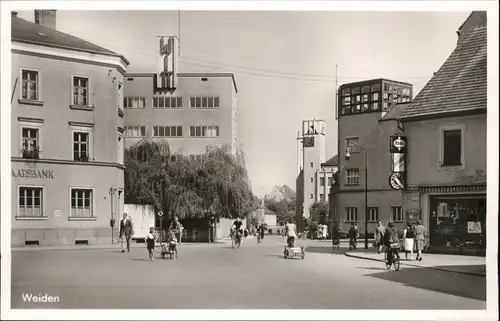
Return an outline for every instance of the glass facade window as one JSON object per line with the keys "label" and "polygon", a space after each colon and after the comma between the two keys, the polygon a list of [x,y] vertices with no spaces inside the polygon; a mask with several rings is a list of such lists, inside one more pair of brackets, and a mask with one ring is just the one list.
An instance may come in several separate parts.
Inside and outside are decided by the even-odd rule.
{"label": "glass facade window", "polygon": [[352,88],[352,94],[355,95],[360,94],[360,87],[356,87]]}
{"label": "glass facade window", "polygon": [[363,94],[361,98],[362,102],[367,102],[369,99],[369,95],[367,94]]}
{"label": "glass facade window", "polygon": [[380,104],[379,102],[375,102],[371,104],[371,108],[373,111],[377,111],[380,110]]}
{"label": "glass facade window", "polygon": [[377,91],[377,93],[372,93],[372,97],[371,97],[372,99],[370,100],[374,101],[378,101],[380,99],[380,95]]}
{"label": "glass facade window", "polygon": [[342,90],[342,96],[347,96],[351,94],[351,88],[346,88]]}
{"label": "glass facade window", "polygon": [[370,91],[370,87],[369,85],[365,85],[367,86],[363,86],[361,89],[361,91],[364,95],[364,93],[369,93]]}
{"label": "glass facade window", "polygon": [[378,84],[372,84],[371,87],[371,92],[380,92],[381,90],[381,86],[378,82]]}
{"label": "glass facade window", "polygon": [[362,110],[363,112],[367,112],[371,109],[369,109],[369,104],[365,103],[363,104],[362,105]]}
{"label": "glass facade window", "polygon": [[431,198],[431,210],[429,230],[430,244],[432,246],[463,248],[473,248],[486,249],[486,195],[456,195],[454,196],[436,196]]}

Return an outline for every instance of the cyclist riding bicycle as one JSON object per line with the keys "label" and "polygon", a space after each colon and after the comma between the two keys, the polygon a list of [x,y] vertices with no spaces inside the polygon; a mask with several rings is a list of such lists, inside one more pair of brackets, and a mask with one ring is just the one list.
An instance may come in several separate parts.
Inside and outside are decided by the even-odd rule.
{"label": "cyclist riding bicycle", "polygon": [[295,243],[296,234],[297,232],[296,225],[293,223],[287,221],[285,227],[285,231],[287,238],[287,243],[289,248],[290,248],[294,247]]}
{"label": "cyclist riding bicycle", "polygon": [[391,221],[388,225],[388,227],[385,232],[384,237],[384,244],[386,248],[386,257],[388,261],[388,264],[392,264],[393,253],[394,254],[395,254],[398,259],[399,257],[399,252],[397,248],[392,248],[391,245],[394,244],[399,244],[399,239],[397,230],[392,223]]}
{"label": "cyclist riding bicycle", "polygon": [[240,241],[241,241],[241,237],[243,232],[243,227],[242,229],[243,221],[242,223],[238,217],[233,223],[232,227],[231,228],[231,237],[235,237],[235,240]]}

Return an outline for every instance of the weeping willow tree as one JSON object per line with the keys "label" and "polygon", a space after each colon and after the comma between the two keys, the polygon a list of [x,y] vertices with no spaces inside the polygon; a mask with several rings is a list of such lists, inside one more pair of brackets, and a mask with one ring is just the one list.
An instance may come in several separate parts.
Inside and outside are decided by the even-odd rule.
{"label": "weeping willow tree", "polygon": [[227,146],[216,148],[204,154],[202,161],[193,161],[181,156],[173,158],[167,141],[160,141],[145,140],[140,143],[129,148],[125,153],[125,199],[126,203],[143,204],[152,204],[156,210],[161,209],[182,218],[203,217],[214,214],[224,217],[243,217],[258,206],[258,201],[251,191],[242,151],[233,155]]}

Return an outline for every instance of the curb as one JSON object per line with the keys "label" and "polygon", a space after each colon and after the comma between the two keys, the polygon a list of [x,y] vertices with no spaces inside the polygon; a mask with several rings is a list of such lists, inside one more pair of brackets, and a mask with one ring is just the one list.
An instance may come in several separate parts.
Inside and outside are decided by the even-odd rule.
{"label": "curb", "polygon": [[[413,265],[401,262],[400,264],[403,265],[415,267],[419,268],[423,268],[441,271],[446,272],[462,274],[469,275],[484,277],[487,275],[479,273],[462,271],[458,271],[440,268],[429,266]],[[368,260],[380,262],[384,262],[384,260],[365,257],[360,256],[351,254],[349,253],[345,253],[345,256],[353,258]]]}
{"label": "curb", "polygon": [[[24,252],[47,251],[78,251],[82,250],[86,251],[93,250],[114,250],[112,249],[120,250],[120,244],[116,244],[112,245],[99,247],[86,246],[82,245],[81,247],[73,247],[69,246],[65,247],[17,247],[11,248],[11,252]],[[182,246],[187,245],[201,245],[224,244],[231,243],[224,240],[218,240],[210,243],[206,242],[199,242],[195,243],[191,242],[179,244]],[[142,244],[138,245],[131,246],[131,249],[140,249],[146,246]],[[156,244],[154,248],[160,248],[160,244]]]}

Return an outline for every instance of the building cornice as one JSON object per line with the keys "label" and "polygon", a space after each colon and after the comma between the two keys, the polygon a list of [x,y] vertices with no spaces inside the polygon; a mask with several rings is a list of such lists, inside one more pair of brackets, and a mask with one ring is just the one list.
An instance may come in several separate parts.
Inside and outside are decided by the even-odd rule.
{"label": "building cornice", "polygon": [[106,66],[112,66],[118,69],[122,74],[126,73],[129,63],[125,58],[121,56],[102,53],[98,53],[76,50],[72,48],[65,48],[47,45],[43,45],[12,39],[12,52],[15,53],[25,54],[42,57],[76,62],[87,63]]}
{"label": "building cornice", "polygon": [[116,163],[104,162],[94,161],[84,162],[80,162],[68,160],[46,159],[36,159],[38,160],[31,159],[27,159],[19,157],[11,157],[11,163],[29,163],[34,164],[32,163],[46,164],[69,165],[89,166],[112,167],[117,168],[125,171],[125,165],[120,164]]}

